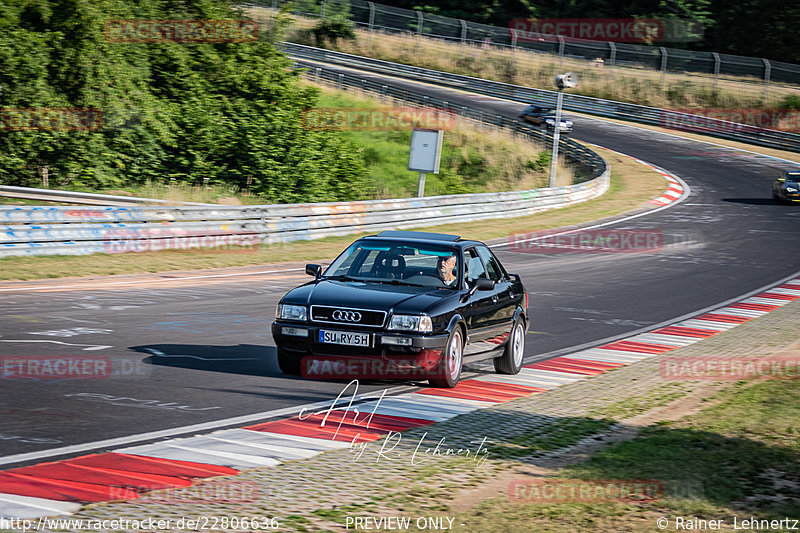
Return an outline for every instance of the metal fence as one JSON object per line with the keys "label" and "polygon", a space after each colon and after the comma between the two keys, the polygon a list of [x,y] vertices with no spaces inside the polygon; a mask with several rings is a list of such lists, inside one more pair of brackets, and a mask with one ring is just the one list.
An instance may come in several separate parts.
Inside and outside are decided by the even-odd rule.
{"label": "metal fence", "polygon": [[[498,27],[360,0],[294,0],[292,13],[311,17],[346,16],[358,26],[366,29],[394,33],[410,33],[465,44],[541,54],[551,54],[558,57],[594,61],[601,57],[605,65],[633,69],[648,69],[666,73],[695,73],[708,77],[712,88],[716,88],[720,78],[732,77],[760,92],[767,98],[770,84],[776,82],[795,86],[800,85],[800,65],[771,60],[713,52],[691,51],[666,47],[565,38],[533,40],[519,38],[519,34],[506,27]],[[258,0],[247,4],[277,8],[290,0]]]}
{"label": "metal fence", "polygon": [[[767,129],[674,111],[565,93],[563,107],[568,110],[601,116],[709,134],[719,137],[774,148],[800,152],[800,135]],[[336,64],[460,89],[496,97],[548,106],[554,106],[557,92],[526,87],[390,62],[291,43],[282,43],[283,49],[293,58]],[[513,119],[499,118],[502,124],[513,123]],[[315,63],[307,63],[313,68]]]}
{"label": "metal fence", "polygon": [[[562,151],[568,159],[588,172],[593,179],[570,186],[511,192],[455,195],[372,201],[260,206],[102,207],[62,206],[54,207],[0,207],[0,252],[0,256],[39,255],[82,255],[96,253],[113,253],[276,243],[391,229],[402,229],[497,218],[518,217],[557,207],[564,207],[602,195],[610,186],[610,173],[604,160],[596,153],[571,140],[562,141]],[[492,128],[501,128],[538,141],[552,141],[552,137],[528,125],[469,107],[454,106],[418,93],[400,90],[322,68],[317,68],[306,73],[321,81],[372,92],[403,102],[446,109]]]}

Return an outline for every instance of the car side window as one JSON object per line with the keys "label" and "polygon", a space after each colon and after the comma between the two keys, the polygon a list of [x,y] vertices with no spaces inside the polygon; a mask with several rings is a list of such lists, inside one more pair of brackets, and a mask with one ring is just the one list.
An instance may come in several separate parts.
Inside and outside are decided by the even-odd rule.
{"label": "car side window", "polygon": [[505,278],[505,273],[497,260],[488,248],[484,246],[478,246],[477,249],[478,254],[483,261],[484,262],[489,279],[499,282]]}
{"label": "car side window", "polygon": [[485,278],[487,277],[485,269],[483,264],[475,249],[468,249],[465,253],[466,264],[465,269],[465,276],[468,286],[473,286],[476,279],[481,278]]}

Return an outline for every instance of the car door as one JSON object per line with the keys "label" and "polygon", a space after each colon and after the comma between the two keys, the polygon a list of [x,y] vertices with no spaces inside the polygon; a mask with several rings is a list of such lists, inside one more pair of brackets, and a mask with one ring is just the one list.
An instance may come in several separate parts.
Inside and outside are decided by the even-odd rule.
{"label": "car door", "polygon": [[484,245],[479,245],[476,249],[484,264],[488,278],[495,282],[495,288],[491,291],[492,311],[489,321],[492,329],[491,336],[494,340],[490,342],[503,342],[512,329],[517,297],[513,290],[513,283],[492,252]]}
{"label": "car door", "polygon": [[[469,355],[482,352],[492,348],[486,341],[494,335],[492,322],[493,308],[492,298],[495,291],[474,291],[465,304],[462,312],[467,323],[469,343],[465,348],[465,354]],[[464,260],[465,270],[464,277],[467,289],[472,289],[479,278],[488,278],[483,262],[474,247],[464,250]]]}

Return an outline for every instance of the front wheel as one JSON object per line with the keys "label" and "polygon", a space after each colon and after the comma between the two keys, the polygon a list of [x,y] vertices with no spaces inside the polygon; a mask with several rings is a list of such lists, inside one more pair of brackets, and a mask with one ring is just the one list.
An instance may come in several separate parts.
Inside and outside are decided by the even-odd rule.
{"label": "front wheel", "polygon": [[460,327],[456,326],[454,330],[450,335],[447,343],[436,371],[436,376],[429,378],[430,384],[435,387],[450,388],[455,387],[460,378],[462,368],[464,343],[463,338],[463,333]]}
{"label": "front wheel", "polygon": [[517,319],[513,325],[510,337],[506,345],[503,355],[494,359],[493,361],[496,372],[503,374],[516,374],[520,372],[522,365],[524,354],[525,333],[522,319]]}

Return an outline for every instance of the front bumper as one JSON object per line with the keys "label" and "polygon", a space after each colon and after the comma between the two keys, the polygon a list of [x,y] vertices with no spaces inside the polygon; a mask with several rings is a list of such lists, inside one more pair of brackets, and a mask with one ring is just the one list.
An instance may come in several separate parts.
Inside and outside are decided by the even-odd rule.
{"label": "front bumper", "polygon": [[[391,332],[381,329],[363,329],[322,326],[275,321],[271,329],[276,345],[286,354],[301,360],[301,373],[307,377],[342,379],[393,379],[428,378],[437,370],[448,339],[449,334],[426,334],[403,332]],[[370,335],[370,346],[352,346],[319,342],[320,330],[365,333]]]}

